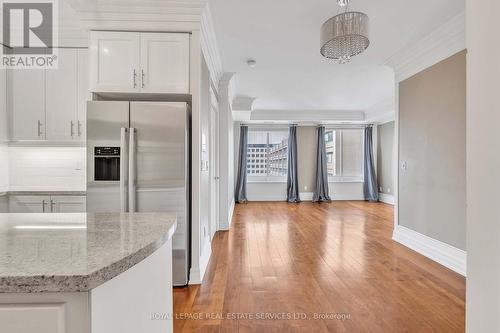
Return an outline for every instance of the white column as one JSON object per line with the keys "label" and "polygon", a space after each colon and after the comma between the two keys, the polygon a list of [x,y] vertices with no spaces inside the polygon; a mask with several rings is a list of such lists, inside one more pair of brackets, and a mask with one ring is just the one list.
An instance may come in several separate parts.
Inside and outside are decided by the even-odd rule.
{"label": "white column", "polygon": [[220,117],[219,121],[220,129],[220,149],[219,153],[220,159],[220,217],[219,230],[228,230],[230,226],[234,204],[234,142],[232,108],[231,104],[233,98],[231,90],[231,84],[234,73],[224,73],[219,83],[219,111]]}
{"label": "white column", "polygon": [[500,135],[500,104],[499,96],[500,60],[500,45],[497,40],[500,29],[500,2],[496,0],[466,0],[466,35],[468,53],[467,64],[467,249],[468,253],[466,318],[467,332],[500,332]]}

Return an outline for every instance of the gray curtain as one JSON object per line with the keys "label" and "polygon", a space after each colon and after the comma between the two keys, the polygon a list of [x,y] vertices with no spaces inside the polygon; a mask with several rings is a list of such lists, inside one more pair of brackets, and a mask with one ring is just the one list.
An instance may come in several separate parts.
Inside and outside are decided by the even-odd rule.
{"label": "gray curtain", "polygon": [[373,143],[372,134],[373,130],[371,126],[365,128],[364,143],[364,194],[365,200],[372,201],[378,201],[378,192],[376,175],[374,166],[373,149]]}
{"label": "gray curtain", "polygon": [[312,201],[315,202],[331,201],[329,196],[328,175],[326,155],[325,136],[325,127],[321,126],[316,129],[317,137],[316,167],[316,177],[315,188]]}
{"label": "gray curtain", "polygon": [[242,125],[240,128],[239,154],[237,180],[235,192],[235,203],[242,203],[247,202],[246,190],[247,176],[247,154],[248,132],[248,126]]}
{"label": "gray curtain", "polygon": [[288,148],[288,163],[287,186],[287,202],[300,202],[298,181],[297,162],[297,147],[296,130],[296,126],[292,125],[289,129]]}

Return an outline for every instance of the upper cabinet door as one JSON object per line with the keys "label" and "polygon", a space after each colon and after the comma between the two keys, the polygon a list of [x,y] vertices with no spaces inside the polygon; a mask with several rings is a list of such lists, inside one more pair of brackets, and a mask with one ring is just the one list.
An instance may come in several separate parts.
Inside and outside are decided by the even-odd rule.
{"label": "upper cabinet door", "polygon": [[45,69],[16,69],[7,71],[7,109],[10,115],[11,123],[11,140],[41,140],[45,138]]}
{"label": "upper cabinet door", "polygon": [[90,36],[91,74],[91,91],[98,92],[140,92],[140,34],[131,32],[119,32],[91,31]]}
{"label": "upper cabinet door", "polygon": [[141,33],[140,37],[141,43],[141,71],[140,76],[141,92],[150,93],[189,93],[189,34],[185,33]]}
{"label": "upper cabinet door", "polygon": [[77,91],[78,96],[77,115],[77,129],[76,127],[77,140],[82,141],[86,141],[86,113],[87,101],[91,101],[90,87],[89,64],[89,54],[88,49],[78,49],[78,55],[77,59],[78,65],[77,84],[78,88]]}
{"label": "upper cabinet door", "polygon": [[59,49],[58,65],[58,69],[48,69],[46,72],[46,118],[47,126],[46,139],[54,141],[69,141],[77,136],[77,49],[64,49]]}

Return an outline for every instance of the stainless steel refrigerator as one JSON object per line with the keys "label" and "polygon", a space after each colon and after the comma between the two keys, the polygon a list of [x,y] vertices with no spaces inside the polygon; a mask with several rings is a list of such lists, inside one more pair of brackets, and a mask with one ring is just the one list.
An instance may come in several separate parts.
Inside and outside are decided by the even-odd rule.
{"label": "stainless steel refrigerator", "polygon": [[114,101],[90,101],[87,107],[87,212],[172,212],[177,214],[177,228],[173,237],[173,281],[176,286],[187,285],[190,266],[190,200],[190,175],[189,140],[190,108],[186,103]]}

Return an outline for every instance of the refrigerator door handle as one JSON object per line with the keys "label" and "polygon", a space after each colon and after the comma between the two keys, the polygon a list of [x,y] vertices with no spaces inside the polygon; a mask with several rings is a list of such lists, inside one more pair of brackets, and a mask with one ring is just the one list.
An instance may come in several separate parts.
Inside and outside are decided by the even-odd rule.
{"label": "refrigerator door handle", "polygon": [[135,141],[136,129],[134,128],[130,128],[129,141],[129,165],[128,186],[129,212],[136,212],[136,190],[135,186],[136,186],[135,182],[136,154],[136,139]]}
{"label": "refrigerator door handle", "polygon": [[128,153],[128,141],[127,139],[128,129],[122,126],[120,137],[120,197],[120,202],[121,212],[127,212],[128,210],[127,204],[128,204],[127,190],[128,162],[129,164]]}

